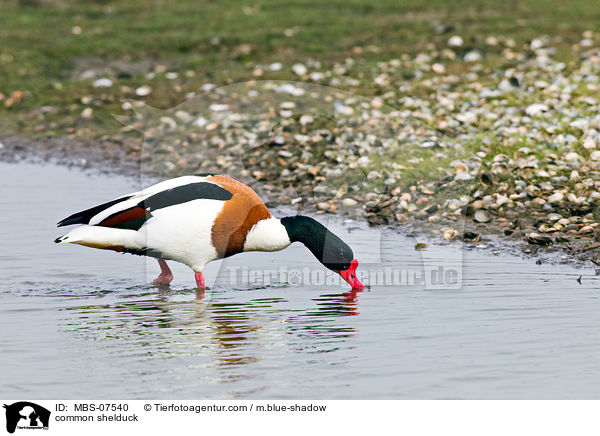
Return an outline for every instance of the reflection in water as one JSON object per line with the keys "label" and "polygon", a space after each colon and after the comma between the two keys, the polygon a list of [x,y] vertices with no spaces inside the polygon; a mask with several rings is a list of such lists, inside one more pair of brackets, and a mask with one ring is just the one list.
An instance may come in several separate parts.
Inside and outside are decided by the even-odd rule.
{"label": "reflection in water", "polygon": [[[265,270],[284,264],[290,269],[321,267],[303,248],[292,246],[280,253],[250,253],[229,258],[229,269],[221,268],[223,283],[204,295],[180,287],[189,285],[189,270],[183,266],[171,290],[145,286],[145,260],[77,247],[66,248],[51,243],[58,234],[52,225],[76,204],[97,204],[117,193],[140,189],[130,180],[113,177],[92,177],[60,167],[0,163],[0,181],[5,188],[0,199],[0,233],[5,255],[0,257],[3,274],[0,310],[0,330],[11,333],[0,336],[2,379],[0,389],[7,397],[52,398],[233,398],[237,397],[268,398],[598,398],[600,335],[598,328],[600,278],[591,270],[580,270],[558,265],[538,265],[520,257],[492,256],[473,250],[465,253],[462,290],[425,290],[418,286],[377,286],[360,294],[286,286],[232,288],[230,274],[234,266]],[[348,239],[364,266],[389,262],[409,271],[421,271],[425,257],[456,259],[454,251],[433,244],[415,257],[414,240],[390,232],[380,235],[378,230],[359,225]],[[331,219],[331,229],[343,232],[347,224]]]}
{"label": "reflection in water", "polygon": [[[118,296],[119,301],[106,304],[77,305],[62,309],[68,316],[62,321],[66,331],[88,340],[101,341],[106,349],[122,358],[187,358],[189,369],[199,367],[213,372],[214,381],[227,383],[253,377],[252,371],[242,368],[248,365],[260,366],[263,355],[282,347],[293,352],[318,353],[331,352],[342,348],[345,341],[357,332],[349,322],[339,323],[340,319],[358,315],[357,307],[358,291],[335,294],[325,293],[314,299],[305,298],[306,309],[301,310],[284,298],[273,297],[248,299],[254,292],[222,290],[204,292],[196,290],[172,290],[166,286],[157,290],[153,288]],[[117,296],[109,293],[104,295],[109,299]]]}
{"label": "reflection in water", "polygon": [[317,311],[320,313],[310,312],[306,315],[337,316],[354,316],[359,314],[357,307],[358,296],[363,290],[353,290],[340,294],[325,294],[312,300],[318,302]]}

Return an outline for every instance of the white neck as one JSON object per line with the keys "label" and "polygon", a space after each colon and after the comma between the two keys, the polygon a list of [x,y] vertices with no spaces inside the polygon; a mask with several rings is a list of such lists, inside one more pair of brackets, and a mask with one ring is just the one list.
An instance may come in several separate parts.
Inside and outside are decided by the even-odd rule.
{"label": "white neck", "polygon": [[255,224],[251,230],[247,234],[243,250],[246,251],[278,251],[283,249],[290,245],[291,241],[285,228],[278,219],[274,217],[262,220]]}

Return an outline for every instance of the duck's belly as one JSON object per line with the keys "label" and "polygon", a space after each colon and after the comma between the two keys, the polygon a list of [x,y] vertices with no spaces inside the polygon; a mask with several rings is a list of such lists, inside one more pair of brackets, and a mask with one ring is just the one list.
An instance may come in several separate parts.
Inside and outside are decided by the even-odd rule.
{"label": "duck's belly", "polygon": [[181,262],[195,270],[201,272],[205,264],[218,258],[217,254],[211,240],[211,232],[214,221],[224,206],[224,201],[202,199],[172,206],[151,212],[153,216],[140,231],[144,230],[144,236],[146,240],[146,246],[163,254],[165,258]]}

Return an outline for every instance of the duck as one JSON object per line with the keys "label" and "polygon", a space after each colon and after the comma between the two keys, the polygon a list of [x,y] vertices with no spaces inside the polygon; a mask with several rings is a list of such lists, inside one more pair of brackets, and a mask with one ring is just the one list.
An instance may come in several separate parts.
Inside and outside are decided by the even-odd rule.
{"label": "duck", "polygon": [[161,273],[152,283],[156,285],[169,285],[173,279],[173,274],[166,261],[179,262],[191,268],[195,275],[196,286],[203,291],[206,287],[203,270],[209,262],[249,251],[273,252],[285,249],[294,242],[302,243],[324,267],[337,273],[355,290],[365,289],[357,275],[358,261],[349,245],[315,219],[302,215],[275,218],[255,191],[248,185],[227,176],[215,174],[198,174],[172,178],[71,215],[58,222],[57,227],[79,225],[54,241],[59,244],[71,243],[88,247],[157,258]]}

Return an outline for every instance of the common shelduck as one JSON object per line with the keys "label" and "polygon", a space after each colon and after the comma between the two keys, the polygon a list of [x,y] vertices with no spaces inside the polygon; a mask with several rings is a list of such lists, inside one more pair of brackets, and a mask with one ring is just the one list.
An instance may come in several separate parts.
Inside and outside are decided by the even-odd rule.
{"label": "common shelduck", "polygon": [[178,261],[190,267],[195,273],[196,284],[201,290],[205,288],[203,269],[208,262],[246,251],[279,251],[297,241],[303,243],[324,266],[336,272],[355,289],[364,289],[356,274],[358,262],[354,257],[352,249],[338,237],[317,221],[307,216],[290,216],[279,219],[273,217],[267,207],[253,189],[243,183],[222,175],[203,174],[178,177],[161,182],[142,190],[74,214],[60,221],[57,226],[81,224],[67,234],[56,239],[55,243],[72,243],[90,247],[157,258],[162,273],[152,283],[166,285],[172,281],[173,275],[165,260]]}

